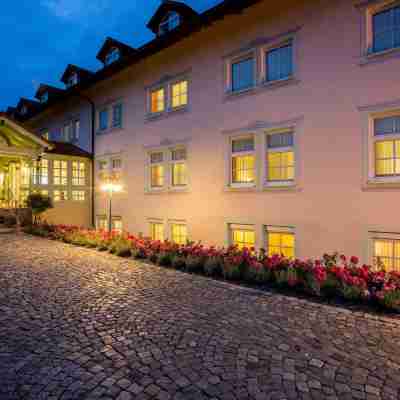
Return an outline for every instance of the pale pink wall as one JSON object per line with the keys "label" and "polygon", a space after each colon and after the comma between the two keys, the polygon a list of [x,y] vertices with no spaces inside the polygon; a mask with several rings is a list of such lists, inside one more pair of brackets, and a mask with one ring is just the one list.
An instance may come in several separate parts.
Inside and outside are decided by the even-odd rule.
{"label": "pale pink wall", "polygon": [[[114,215],[122,215],[125,228],[131,231],[148,233],[147,218],[186,219],[192,239],[222,245],[226,237],[226,222],[254,222],[258,233],[260,225],[287,225],[296,227],[298,257],[320,256],[323,252],[336,250],[366,257],[367,230],[378,227],[388,232],[400,232],[400,221],[396,212],[400,197],[400,190],[364,191],[362,179],[362,117],[357,107],[400,99],[398,75],[400,60],[396,59],[360,66],[360,13],[349,0],[298,1],[284,0],[277,6],[265,1],[240,15],[230,17],[122,73],[116,78],[96,87],[90,94],[95,97],[98,104],[117,98],[124,98],[125,122],[123,131],[96,138],[96,154],[123,152],[126,193],[114,200]],[[302,134],[299,140],[299,191],[233,193],[224,191],[226,145],[221,131],[243,127],[254,121],[278,122],[300,117],[304,119]],[[298,84],[224,101],[224,65],[222,57],[261,37],[272,37],[301,26],[298,36]],[[144,172],[146,155],[143,145],[158,145],[162,139],[180,140],[191,136],[189,146],[190,192],[174,194],[145,194]],[[191,110],[150,122],[145,121],[145,87],[154,83],[165,74],[173,75],[191,69]],[[96,200],[96,214],[106,214],[106,200],[100,197]]]}

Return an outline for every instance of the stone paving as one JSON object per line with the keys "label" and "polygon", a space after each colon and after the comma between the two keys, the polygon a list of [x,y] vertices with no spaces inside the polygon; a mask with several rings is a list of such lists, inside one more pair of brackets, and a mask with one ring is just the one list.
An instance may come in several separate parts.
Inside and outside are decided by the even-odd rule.
{"label": "stone paving", "polygon": [[121,400],[140,399],[218,399],[222,400],[237,399],[398,399],[400,390],[400,318],[370,315],[274,294],[264,293],[182,273],[63,244],[26,236],[2,235],[0,239],[0,399],[116,399]]}

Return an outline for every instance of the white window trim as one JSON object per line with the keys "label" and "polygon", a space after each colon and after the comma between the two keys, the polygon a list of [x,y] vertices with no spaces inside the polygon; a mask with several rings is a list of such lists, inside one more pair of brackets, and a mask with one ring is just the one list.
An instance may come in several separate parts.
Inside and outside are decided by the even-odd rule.
{"label": "white window trim", "polygon": [[[265,189],[271,188],[282,187],[291,187],[296,185],[297,177],[297,171],[298,167],[297,156],[298,150],[296,144],[296,133],[295,129],[290,127],[286,128],[282,128],[272,129],[266,130],[263,136],[262,141],[262,146],[264,150],[264,157],[262,157],[262,170],[261,174],[262,184]],[[274,181],[269,181],[267,171],[268,166],[267,157],[266,158],[267,153],[277,153],[284,152],[287,151],[293,151],[294,155],[294,180]],[[267,148],[267,139],[268,135],[283,133],[289,133],[289,132],[293,133],[293,146],[289,147],[282,147],[276,148],[269,150]]]}
{"label": "white window trim", "polygon": [[163,226],[164,233],[164,237],[163,240],[165,241],[167,238],[168,234],[166,226],[167,225],[165,220],[161,218],[148,218],[146,219],[147,225],[148,237],[152,239],[152,229],[151,225],[154,224],[159,224]]}
{"label": "white window trim", "polygon": [[[161,192],[167,190],[169,186],[168,181],[169,183],[169,174],[168,161],[167,156],[168,158],[168,153],[167,149],[159,149],[161,150],[156,150],[148,152],[147,155],[147,190],[150,192]],[[164,172],[163,182],[163,186],[152,186],[151,179],[151,170],[153,166],[163,166]],[[151,163],[151,155],[161,153],[163,154],[163,162]]]}
{"label": "white window trim", "polygon": [[361,15],[361,65],[377,59],[390,57],[399,53],[400,51],[400,47],[393,48],[378,52],[373,52],[373,16],[378,13],[394,6],[400,5],[400,1],[396,0],[376,0],[372,2],[368,1],[363,1],[355,6],[360,9]]}
{"label": "white window trim", "polygon": [[106,228],[107,230],[108,220],[107,215],[105,214],[97,214],[96,217],[96,228],[97,230],[101,229],[100,227],[99,220],[104,220],[106,223]]}
{"label": "white window trim", "polygon": [[[52,179],[52,183],[55,188],[56,186],[56,190],[62,190],[62,188],[66,188],[66,187],[70,186],[71,178],[72,178],[71,173],[71,168],[72,164],[69,159],[61,158],[56,158],[51,161],[52,168],[51,175]],[[64,186],[64,184],[56,184],[55,181],[55,173],[54,175],[55,168],[54,166],[55,162],[66,162],[67,164],[67,182]]]}
{"label": "white window trim", "polygon": [[[110,133],[114,131],[118,131],[124,129],[125,123],[125,103],[123,99],[116,99],[118,100],[113,100],[106,103],[102,105],[97,106],[96,119],[96,135],[102,135]],[[122,117],[120,126],[114,126],[113,119],[114,107],[119,105],[123,106],[122,107]],[[107,129],[100,129],[100,113],[107,110]]]}
{"label": "white window trim", "polygon": [[225,240],[226,246],[231,246],[234,244],[233,241],[233,230],[242,230],[254,232],[255,238],[254,248],[259,248],[259,244],[258,241],[260,236],[258,234],[256,226],[254,223],[249,223],[242,221],[244,222],[236,223],[228,222],[226,225],[226,238]]}
{"label": "white window trim", "polygon": [[[190,92],[191,82],[188,76],[182,75],[184,76],[177,77],[168,82],[167,87],[168,94],[167,99],[168,97],[167,108],[167,112],[175,112],[185,110],[189,108],[190,107],[191,99]],[[172,102],[173,96],[172,89],[175,84],[182,82],[182,81],[186,81],[187,83],[187,103],[183,105],[177,107],[173,107]]]}
{"label": "white window trim", "polygon": [[393,187],[400,188],[400,176],[379,177],[375,176],[375,141],[390,140],[394,138],[400,139],[400,134],[396,135],[385,135],[376,137],[374,134],[374,119],[400,115],[400,100],[393,101],[395,102],[362,107],[360,107],[363,130],[363,182],[362,184],[364,189],[384,187],[388,188]]}
{"label": "white window trim", "polygon": [[[263,191],[300,190],[300,185],[302,178],[302,173],[300,159],[300,151],[301,137],[303,136],[304,122],[304,118],[301,117],[291,120],[279,122],[272,122],[257,121],[244,127],[231,130],[221,131],[225,138],[225,190],[230,191]],[[294,180],[270,183],[266,181],[266,138],[268,134],[285,132],[289,131],[293,132],[294,138],[294,146],[290,149],[294,150],[295,164]],[[232,140],[249,137],[254,135],[255,141],[255,183],[250,185],[248,184],[232,184]]]}
{"label": "white window trim", "polygon": [[[161,85],[154,86],[148,89],[146,97],[147,97],[147,117],[150,118],[154,118],[162,115],[167,113],[168,111],[169,96],[168,85],[166,84],[159,84]],[[163,89],[164,91],[164,110],[160,111],[153,112],[151,107],[152,105],[152,93],[159,91],[159,90]]]}
{"label": "white window trim", "polygon": [[391,232],[381,228],[378,230],[372,230],[368,231],[368,247],[367,256],[368,264],[372,266],[374,265],[373,260],[374,262],[374,241],[377,240],[399,240],[400,242],[400,233],[398,232]]}
{"label": "white window trim", "polygon": [[263,225],[262,230],[263,228],[263,232],[262,236],[263,240],[263,244],[262,248],[264,248],[268,254],[268,246],[269,248],[268,239],[268,233],[282,233],[293,234],[294,236],[295,243],[294,250],[294,258],[298,258],[298,251],[299,247],[298,242],[298,236],[296,232],[296,228],[292,226],[270,225]]}
{"label": "white window trim", "polygon": [[[79,189],[76,187],[74,187],[71,191],[71,201],[78,203],[82,203],[87,201],[88,199],[88,191],[85,189]],[[74,192],[84,192],[84,198],[83,200],[79,199],[74,199],[74,195],[73,197]]]}

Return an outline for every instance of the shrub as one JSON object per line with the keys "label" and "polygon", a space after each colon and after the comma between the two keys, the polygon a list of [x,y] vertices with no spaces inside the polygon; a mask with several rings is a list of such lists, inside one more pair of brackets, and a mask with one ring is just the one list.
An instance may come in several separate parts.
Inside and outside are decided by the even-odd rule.
{"label": "shrub", "polygon": [[13,215],[6,215],[4,218],[4,225],[7,227],[13,227],[17,224],[17,220],[15,216]]}
{"label": "shrub", "polygon": [[171,254],[166,252],[163,252],[159,254],[158,259],[158,264],[161,266],[171,266],[172,262],[172,256]]}
{"label": "shrub", "polygon": [[213,255],[206,259],[205,263],[204,264],[204,271],[206,275],[211,276],[220,276],[222,273],[222,269],[221,260],[219,256],[217,256]]}
{"label": "shrub", "polygon": [[200,272],[204,270],[204,258],[199,256],[193,255],[189,255],[186,259],[186,267],[187,271],[192,272]]}
{"label": "shrub", "polygon": [[185,269],[186,265],[186,260],[184,256],[180,255],[174,255],[171,260],[171,264],[174,268],[179,269]]}

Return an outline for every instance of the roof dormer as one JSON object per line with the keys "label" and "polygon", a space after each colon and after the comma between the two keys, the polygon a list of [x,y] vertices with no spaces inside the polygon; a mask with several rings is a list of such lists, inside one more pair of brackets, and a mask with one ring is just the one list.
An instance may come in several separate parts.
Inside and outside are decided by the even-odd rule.
{"label": "roof dormer", "polygon": [[47,103],[48,100],[53,98],[62,93],[63,91],[62,89],[56,88],[56,87],[44,84],[40,84],[40,85],[35,95],[35,98],[39,100],[39,102],[43,104]]}
{"label": "roof dormer", "polygon": [[110,65],[115,62],[127,56],[135,54],[137,50],[115,39],[108,37],[101,48],[96,57],[99,60],[106,66]]}
{"label": "roof dormer", "polygon": [[163,1],[147,25],[156,35],[161,36],[175,30],[181,25],[196,20],[200,15],[190,7],[182,2],[170,0],[163,0]]}
{"label": "roof dormer", "polygon": [[34,112],[39,109],[40,105],[40,103],[36,101],[24,98],[21,98],[18,103],[16,109],[16,114],[17,114],[23,118],[27,117],[30,114]]}
{"label": "roof dormer", "polygon": [[91,71],[82,68],[71,64],[69,64],[61,78],[61,81],[65,84],[68,89],[75,86],[80,83],[90,78],[93,74]]}

